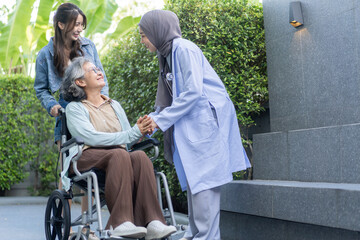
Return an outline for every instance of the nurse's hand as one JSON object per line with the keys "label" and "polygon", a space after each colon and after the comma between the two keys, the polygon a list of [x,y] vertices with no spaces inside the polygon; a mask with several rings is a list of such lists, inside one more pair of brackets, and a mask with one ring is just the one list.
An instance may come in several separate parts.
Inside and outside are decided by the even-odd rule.
{"label": "nurse's hand", "polygon": [[151,120],[151,132],[152,132],[157,128],[159,128],[155,121],[152,119]]}

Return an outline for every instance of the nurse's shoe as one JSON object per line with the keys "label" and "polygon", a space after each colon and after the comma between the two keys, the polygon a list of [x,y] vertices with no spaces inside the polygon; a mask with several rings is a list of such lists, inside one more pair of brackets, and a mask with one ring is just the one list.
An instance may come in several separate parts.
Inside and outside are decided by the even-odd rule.
{"label": "nurse's shoe", "polygon": [[154,220],[150,222],[147,227],[147,233],[145,237],[145,240],[155,239],[159,239],[164,238],[168,236],[177,231],[177,230],[175,226],[170,226],[166,225],[161,222],[157,220]]}
{"label": "nurse's shoe", "polygon": [[142,238],[146,235],[147,231],[147,229],[143,227],[138,227],[136,226],[132,223],[128,221],[127,221],[123,223],[115,228],[116,229],[111,230],[111,234],[118,237],[140,238]]}

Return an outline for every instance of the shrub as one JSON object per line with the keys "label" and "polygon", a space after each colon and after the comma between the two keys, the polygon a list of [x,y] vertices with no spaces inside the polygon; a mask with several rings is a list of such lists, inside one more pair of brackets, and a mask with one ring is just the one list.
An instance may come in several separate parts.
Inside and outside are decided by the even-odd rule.
{"label": "shrub", "polygon": [[10,189],[13,184],[23,181],[29,174],[30,169],[35,171],[35,182],[32,189],[33,193],[43,193],[48,189],[54,187],[49,184],[54,181],[54,167],[57,156],[52,141],[54,120],[49,117],[36,98],[33,88],[34,79],[20,75],[12,75],[8,76],[0,76],[0,93],[2,97],[0,101],[0,166],[0,190]]}
{"label": "shrub", "polygon": [[[169,0],[165,8],[174,12],[178,15],[182,31],[182,37],[191,40],[199,46],[224,83],[236,108],[240,125],[248,127],[254,124],[253,117],[264,109],[262,105],[268,100],[266,70],[265,47],[262,10],[261,6],[248,3],[248,1],[224,0],[220,1],[200,0]],[[134,124],[138,116],[152,112],[156,93],[158,74],[158,61],[154,53],[149,53],[145,47],[140,44],[140,37],[136,28],[126,38],[119,40],[117,45],[113,47],[102,61],[108,78],[111,97],[120,101],[126,112],[130,122]],[[154,164],[155,167],[165,172],[168,179],[175,210],[186,212],[186,199],[185,194],[181,192],[174,168],[164,161],[162,154]],[[238,178],[243,178],[244,172],[236,174]],[[163,135],[158,134],[154,136],[161,140]]]}

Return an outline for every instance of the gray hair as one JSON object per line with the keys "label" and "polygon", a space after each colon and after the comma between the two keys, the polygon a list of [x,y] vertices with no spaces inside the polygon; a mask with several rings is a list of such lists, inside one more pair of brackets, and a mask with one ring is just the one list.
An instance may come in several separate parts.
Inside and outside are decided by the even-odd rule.
{"label": "gray hair", "polygon": [[63,96],[64,100],[69,102],[74,101],[80,101],[87,98],[85,91],[74,82],[78,79],[83,79],[85,74],[83,67],[85,63],[89,62],[91,61],[83,57],[78,57],[73,59],[70,65],[66,68],[63,79],[60,91]]}

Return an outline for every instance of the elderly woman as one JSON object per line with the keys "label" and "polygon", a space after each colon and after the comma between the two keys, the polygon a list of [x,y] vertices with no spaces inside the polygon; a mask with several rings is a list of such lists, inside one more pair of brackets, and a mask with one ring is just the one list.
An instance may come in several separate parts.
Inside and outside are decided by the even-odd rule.
{"label": "elderly woman", "polygon": [[220,240],[219,222],[220,218],[220,186],[232,181],[232,173],[249,168],[250,164],[243,148],[235,110],[223,83],[205,57],[200,48],[190,41],[182,38],[178,18],[174,12],[162,10],[154,10],[143,15],[139,24],[139,32],[141,36],[141,42],[152,52],[157,52],[160,71],[155,104],[156,112],[149,114],[152,118],[152,128],[158,128],[165,132],[164,139],[166,139],[165,151],[169,159],[174,162],[175,168],[183,190],[187,190],[189,217],[189,227],[185,235],[184,240]]}
{"label": "elderly woman", "polygon": [[85,144],[83,153],[78,162],[78,170],[83,171],[93,168],[103,169],[106,173],[105,192],[106,201],[110,214],[106,229],[113,228],[112,235],[117,236],[151,239],[163,238],[176,231],[175,226],[166,226],[156,195],[156,185],[152,163],[144,152],[138,151],[129,153],[126,149],[136,142],[150,130],[150,118],[146,116],[139,118],[134,126],[130,126],[124,111],[119,103],[101,94],[101,89],[105,86],[104,75],[93,63],[82,57],[73,60],[65,72],[61,91],[65,100],[70,102],[66,108],[68,130],[74,136],[82,137]]}

